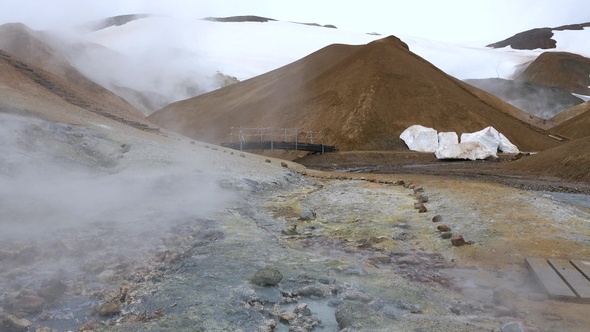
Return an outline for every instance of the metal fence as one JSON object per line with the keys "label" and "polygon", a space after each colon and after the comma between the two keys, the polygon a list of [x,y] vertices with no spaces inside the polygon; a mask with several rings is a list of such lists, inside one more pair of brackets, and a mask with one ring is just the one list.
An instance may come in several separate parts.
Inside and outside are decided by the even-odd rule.
{"label": "metal fence", "polygon": [[262,142],[270,142],[272,150],[274,142],[295,142],[295,150],[297,150],[297,143],[304,143],[323,145],[323,135],[321,131],[308,131],[295,128],[255,128],[235,127],[231,127],[230,136],[231,144],[240,142],[240,146],[244,142],[253,142],[257,141]]}

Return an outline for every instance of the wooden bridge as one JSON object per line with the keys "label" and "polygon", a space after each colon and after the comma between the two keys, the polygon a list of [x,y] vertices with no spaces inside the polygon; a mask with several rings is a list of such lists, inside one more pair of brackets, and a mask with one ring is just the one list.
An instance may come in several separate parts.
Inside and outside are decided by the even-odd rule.
{"label": "wooden bridge", "polygon": [[272,150],[276,149],[289,150],[320,152],[320,153],[337,151],[336,146],[324,145],[322,132],[305,131],[295,128],[246,128],[242,127],[238,128],[232,127],[230,132],[231,142],[220,145],[237,150]]}

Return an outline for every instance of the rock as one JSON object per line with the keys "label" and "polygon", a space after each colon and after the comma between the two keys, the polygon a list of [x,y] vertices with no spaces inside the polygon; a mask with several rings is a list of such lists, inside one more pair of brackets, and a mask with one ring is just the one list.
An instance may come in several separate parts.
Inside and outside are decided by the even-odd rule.
{"label": "rock", "polygon": [[442,237],[440,238],[446,239],[450,239],[452,236],[452,232],[442,232],[440,236]]}
{"label": "rock", "polygon": [[292,226],[287,226],[285,229],[281,230],[281,234],[291,236],[300,235],[300,234],[297,230],[297,225],[290,225]]}
{"label": "rock", "polygon": [[420,195],[417,195],[417,199],[419,203],[424,203],[428,202],[429,199],[427,195],[422,194],[418,194]]}
{"label": "rock", "polygon": [[498,151],[499,150],[506,153],[513,153],[517,154],[521,152],[520,151],[517,147],[517,146],[512,143],[501,133],[499,133],[500,138],[500,142],[498,147]]}
{"label": "rock", "polygon": [[120,307],[119,303],[116,302],[118,301],[109,301],[111,302],[106,302],[100,305],[97,310],[99,315],[104,317],[116,315],[120,313]]}
{"label": "rock", "polygon": [[441,231],[442,232],[449,232],[451,231],[451,227],[449,227],[449,226],[445,224],[440,224],[442,225],[437,226],[437,230]]}
{"label": "rock", "polygon": [[344,301],[337,309],[335,315],[338,326],[340,330],[347,329],[351,331],[369,331],[377,326],[374,317],[379,314],[373,309],[365,304],[354,301]]}
{"label": "rock", "polygon": [[500,136],[498,131],[494,127],[489,126],[479,131],[472,133],[463,133],[461,136],[461,143],[470,142],[477,142],[486,147],[490,151],[494,153],[498,152],[498,147],[500,143]]}
{"label": "rock", "polygon": [[13,332],[27,331],[33,324],[33,323],[26,319],[22,318],[10,313],[2,313],[1,317],[1,322],[0,327],[2,327],[2,331]]}
{"label": "rock", "polygon": [[78,328],[78,332],[89,331],[93,331],[99,328],[101,324],[100,323],[98,320],[94,319],[91,319]]}
{"label": "rock", "polygon": [[288,164],[284,162],[281,162],[281,166],[285,168],[288,168]]}
{"label": "rock", "polygon": [[454,145],[447,146],[440,148],[435,151],[435,155],[437,159],[453,159],[476,160],[481,160],[486,159],[492,157],[497,158],[496,153],[490,150],[480,143],[478,142],[461,142],[461,143]]}
{"label": "rock", "polygon": [[417,186],[413,188],[414,195],[415,194],[424,192],[424,188],[421,186]]}
{"label": "rock", "polygon": [[504,287],[499,287],[494,289],[493,294],[493,303],[498,306],[505,306],[511,308],[513,308],[517,300],[517,294],[508,289]]}
{"label": "rock", "polygon": [[432,218],[432,222],[441,222],[443,219],[444,218],[440,215],[436,215]]}
{"label": "rock", "polygon": [[266,159],[265,162],[267,163],[271,163],[271,160],[270,159]]}
{"label": "rock", "polygon": [[438,137],[436,129],[429,128],[419,125],[414,125],[409,127],[401,133],[400,138],[405,142],[409,149],[413,151],[426,152],[435,152],[438,147]]}
{"label": "rock", "polygon": [[423,203],[417,202],[415,203],[414,204],[414,208],[416,209],[420,209],[424,207]]}
{"label": "rock", "polygon": [[522,322],[516,321],[510,321],[512,322],[505,323],[501,328],[501,332],[524,332],[525,330],[525,328]]}
{"label": "rock", "polygon": [[279,316],[280,321],[290,324],[297,318],[296,314],[293,312],[283,312],[285,313],[281,313]]}
{"label": "rock", "polygon": [[457,133],[455,132],[439,132],[438,135],[438,148],[444,147],[457,144],[459,143],[459,139]]}
{"label": "rock", "polygon": [[303,209],[301,212],[299,219],[305,221],[315,220],[316,218],[316,213],[314,210],[310,209]]}
{"label": "rock", "polygon": [[466,244],[466,243],[462,235],[455,235],[451,236],[451,242],[453,246],[462,246]]}
{"label": "rock", "polygon": [[296,291],[297,295],[301,297],[316,297],[321,298],[329,296],[332,294],[332,288],[327,285],[321,284],[317,284],[313,285],[310,285],[302,287]]}
{"label": "rock", "polygon": [[[59,332],[58,330],[47,327],[40,327],[35,330],[35,332]],[[82,330],[77,330],[80,331]]]}
{"label": "rock", "polygon": [[41,297],[33,295],[26,295],[17,299],[14,304],[14,308],[18,311],[29,313],[33,313],[38,312],[42,310],[46,303],[45,299]]}
{"label": "rock", "polygon": [[44,281],[43,281],[37,293],[41,297],[43,298],[49,303],[53,302],[58,299],[61,298],[67,289],[67,287],[62,281],[55,279],[49,279]]}
{"label": "rock", "polygon": [[254,274],[250,280],[251,283],[256,285],[263,286],[274,286],[278,285],[283,278],[283,276],[279,270],[272,268],[268,267],[259,270]]}
{"label": "rock", "polygon": [[423,213],[427,212],[427,209],[423,204],[418,210],[419,213]]}
{"label": "rock", "polygon": [[312,312],[311,311],[306,303],[299,303],[294,310],[294,313],[300,316],[311,316]]}

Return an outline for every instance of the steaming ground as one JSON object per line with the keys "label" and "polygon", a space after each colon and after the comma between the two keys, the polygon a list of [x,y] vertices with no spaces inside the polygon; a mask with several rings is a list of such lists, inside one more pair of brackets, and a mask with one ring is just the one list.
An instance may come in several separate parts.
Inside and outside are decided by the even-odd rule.
{"label": "steaming ground", "polygon": [[[164,132],[145,132],[93,114],[73,119],[70,112],[48,112],[44,119],[0,113],[0,189],[2,236],[0,247],[0,313],[4,330],[13,313],[30,321],[33,329],[120,331],[267,330],[286,331],[295,326],[311,331],[334,331],[347,328],[356,331],[452,331],[496,330],[505,323],[519,320],[542,330],[584,331],[588,324],[587,305],[548,300],[528,277],[521,261],[524,256],[587,258],[589,209],[561,203],[542,193],[524,191],[490,183],[414,175],[372,176],[363,182],[360,174],[328,174],[307,170],[304,177],[302,166],[290,163],[283,167],[281,161],[225,149]],[[461,232],[472,245],[454,247],[440,235],[430,218],[439,213],[455,232]],[[417,213],[413,190],[384,182],[400,180],[422,185],[429,198],[427,213]],[[263,267],[277,269],[284,277],[277,286],[256,286],[249,281]],[[500,304],[494,302],[494,290],[501,286],[509,289],[517,298]],[[311,315],[289,320],[297,305],[308,306]],[[316,219],[305,221],[299,218],[308,210],[316,211]]]}

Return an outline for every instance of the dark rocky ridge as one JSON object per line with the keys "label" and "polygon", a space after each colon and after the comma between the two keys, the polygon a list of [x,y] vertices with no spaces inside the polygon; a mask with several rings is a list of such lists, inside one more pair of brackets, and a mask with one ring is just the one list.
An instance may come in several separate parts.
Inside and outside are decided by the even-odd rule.
{"label": "dark rocky ridge", "polygon": [[511,37],[501,41],[487,45],[485,47],[500,48],[509,46],[515,49],[527,50],[538,49],[549,49],[556,48],[557,42],[552,38],[554,34],[553,31],[576,30],[581,30],[586,27],[590,27],[590,22],[586,23],[574,24],[551,28],[546,27],[544,28],[537,28],[518,33]]}

